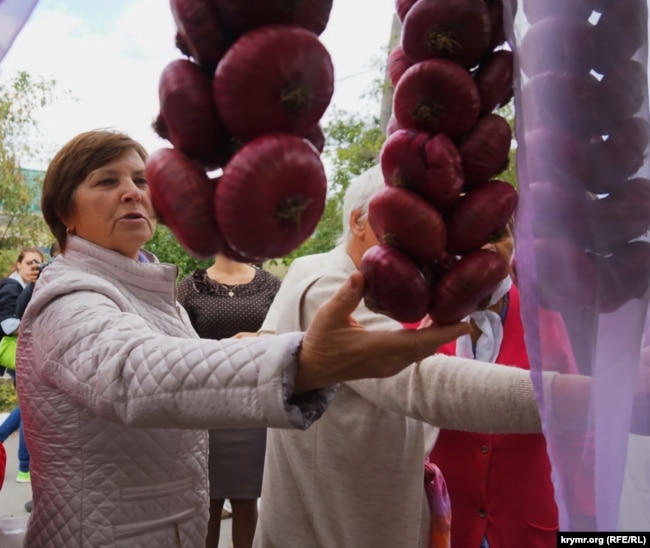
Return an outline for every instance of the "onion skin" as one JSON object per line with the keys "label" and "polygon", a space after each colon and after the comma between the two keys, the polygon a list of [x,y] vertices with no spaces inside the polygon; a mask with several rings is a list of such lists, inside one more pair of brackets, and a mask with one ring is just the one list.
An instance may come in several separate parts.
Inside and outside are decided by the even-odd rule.
{"label": "onion skin", "polygon": [[225,243],[216,222],[212,205],[216,182],[208,177],[198,164],[176,149],[164,148],[153,152],[146,160],[145,171],[151,194],[152,204],[161,222],[169,228],[184,248],[195,257],[204,259],[213,257],[221,251]]}
{"label": "onion skin", "polygon": [[450,60],[464,67],[470,68],[476,65],[488,50],[491,36],[490,18],[487,7],[483,0],[418,0],[410,9],[404,19],[403,24],[401,45],[407,56],[416,62],[431,59],[441,58]]}
{"label": "onion skin", "polygon": [[463,184],[463,173],[460,154],[449,138],[443,132],[435,135],[415,130],[397,130],[388,137],[384,143],[380,155],[382,171],[385,180],[388,185],[405,188],[421,196],[440,211],[445,212],[458,200]]}
{"label": "onion skin", "polygon": [[400,188],[388,186],[373,196],[369,204],[368,213],[368,220],[373,231],[380,242],[396,248],[402,251],[418,264],[424,264],[432,262],[442,257],[444,253],[446,244],[446,228],[442,217],[437,210],[422,198],[407,190]]}
{"label": "onion skin", "polygon": [[452,140],[461,137],[473,127],[478,118],[480,101],[477,88],[469,72],[453,62],[440,59],[433,59],[416,63],[403,74],[395,89],[394,96],[394,114],[401,127],[423,130],[434,134],[441,132],[447,134]]}
{"label": "onion skin", "polygon": [[512,136],[512,131],[508,122],[505,118],[496,114],[487,114],[481,117],[469,133],[463,138],[457,148],[461,156],[464,178],[464,189],[468,190],[481,184],[504,171],[508,167]]}
{"label": "onion skin", "polygon": [[364,278],[364,300],[367,307],[374,312],[386,315],[402,323],[414,323],[420,321],[427,313],[429,290],[423,274],[412,260],[402,252],[386,244],[379,244],[368,249],[364,254],[361,261],[360,270]]}
{"label": "onion skin", "polygon": [[537,284],[541,307],[562,313],[575,312],[584,309],[593,309],[596,301],[597,272],[593,262],[587,254],[577,247],[565,241],[558,239],[541,238],[534,241],[534,251],[537,274]]}
{"label": "onion skin", "polygon": [[221,28],[213,3],[209,0],[170,0],[170,7],[178,32],[177,44],[182,45],[191,56],[201,67],[205,73],[211,77],[218,63],[230,46],[230,42]]}
{"label": "onion skin", "polygon": [[455,264],[441,274],[430,294],[429,314],[434,324],[442,326],[456,323],[480,308],[485,303],[508,272],[508,265],[500,253],[490,250],[479,249],[465,255]]}
{"label": "onion skin", "polygon": [[609,252],[620,245],[644,235],[650,228],[650,180],[643,178],[634,178],[624,183],[619,189],[605,197],[595,200],[590,205],[590,210],[594,235],[593,248],[599,252]]}
{"label": "onion skin", "polygon": [[619,122],[612,130],[607,140],[599,139],[590,144],[588,151],[592,167],[591,175],[586,181],[586,186],[589,191],[599,195],[615,191],[622,185],[624,180],[638,171],[642,166],[647,155],[647,148],[650,141],[650,122],[637,116]]}
{"label": "onion skin", "polygon": [[539,128],[525,133],[524,139],[526,150],[526,163],[530,180],[549,180],[579,190],[583,190],[592,174],[590,158],[587,145],[585,141],[565,131],[558,129]]}
{"label": "onion skin", "polygon": [[232,135],[244,142],[265,134],[283,132],[305,135],[317,124],[329,104],[333,93],[334,75],[330,55],[314,33],[299,27],[277,25],[264,27],[249,32],[232,45],[219,64],[213,78],[213,92],[218,111],[225,126]]}
{"label": "onion skin", "polygon": [[558,16],[551,16],[534,23],[522,37],[520,50],[521,68],[526,75],[530,76],[550,70],[568,71],[580,74],[587,74],[595,65],[597,52],[595,40],[594,27],[588,21],[575,18]]}
{"label": "onion skin", "polygon": [[231,156],[233,146],[229,137],[219,118],[212,96],[212,87],[211,82],[196,64],[187,60],[176,60],[169,63],[162,72],[159,83],[160,116],[154,127],[159,136],[167,139],[178,149],[189,157],[198,161],[206,168],[210,170],[223,166]]}
{"label": "onion skin", "polygon": [[482,247],[490,242],[491,238],[500,234],[504,229],[516,210],[518,199],[517,192],[511,184],[500,180],[491,180],[470,190],[460,198],[445,219],[447,230],[447,251],[452,254],[462,255]]}
{"label": "onion skin", "polygon": [[387,64],[387,70],[389,78],[393,87],[396,86],[403,73],[415,63],[412,60],[408,58],[399,44],[390,53]]}
{"label": "onion skin", "polygon": [[333,1],[328,0],[220,0],[215,3],[221,21],[232,37],[238,38],[246,33],[263,26],[281,24],[299,26],[319,35],[324,31],[329,19]]}
{"label": "onion skin", "polygon": [[327,186],[326,175],[317,150],[306,139],[286,134],[270,134],[256,139],[244,145],[226,165],[215,194],[214,206],[218,225],[228,244],[235,252],[253,262],[284,256],[300,245],[314,230],[324,210]]}
{"label": "onion skin", "polygon": [[514,93],[513,80],[513,63],[514,57],[512,51],[508,50],[498,50],[489,54],[481,63],[472,75],[478,91],[480,100],[480,115],[491,113],[494,109],[506,105],[512,98]]}

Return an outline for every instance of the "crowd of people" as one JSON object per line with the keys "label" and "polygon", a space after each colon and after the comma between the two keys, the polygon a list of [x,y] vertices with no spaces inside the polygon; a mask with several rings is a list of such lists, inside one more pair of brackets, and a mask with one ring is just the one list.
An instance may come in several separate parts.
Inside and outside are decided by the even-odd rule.
{"label": "crowd of people", "polygon": [[[179,280],[176,266],[163,263],[142,247],[154,235],[156,219],[145,177],[146,152],[140,144],[121,132],[100,130],[78,134],[53,157],[44,178],[41,209],[61,254],[46,270],[42,250],[24,249],[10,277],[13,305],[0,294],[3,336],[18,332],[16,362],[20,420],[29,452],[27,474],[31,476],[33,502],[24,543],[29,547],[142,546],[218,546],[225,500],[231,501],[234,548],[449,546],[484,548],[554,545],[558,523],[538,406],[530,379],[518,312],[518,293],[510,275],[505,278],[487,312],[444,328],[424,323],[412,330],[365,307],[360,262],[364,252],[378,242],[368,222],[368,203],[385,184],[378,165],[354,179],[344,197],[342,235],[332,252],[295,260],[282,282],[262,268],[217,255],[212,266]],[[543,373],[550,394],[572,395],[583,389],[569,357],[566,373]],[[429,503],[424,478],[434,465],[437,494],[452,505],[444,513]],[[512,235],[509,229],[495,246],[509,261],[512,257]],[[19,296],[29,290],[29,303],[24,313],[16,307]],[[572,355],[560,325],[554,332]]]}

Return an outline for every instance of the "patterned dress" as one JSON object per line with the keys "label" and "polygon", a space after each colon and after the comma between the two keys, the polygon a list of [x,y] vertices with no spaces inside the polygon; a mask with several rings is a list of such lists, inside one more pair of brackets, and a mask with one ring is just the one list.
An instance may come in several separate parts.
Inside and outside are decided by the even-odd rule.
{"label": "patterned dress", "polygon": [[[273,275],[261,269],[256,269],[255,276],[249,283],[232,286],[221,285],[208,277],[205,269],[199,269],[181,281],[178,288],[178,300],[186,309],[196,331],[201,338],[219,339],[230,337],[240,332],[255,332],[260,328],[281,282]],[[215,499],[252,499],[260,497],[266,444],[266,428],[248,428],[243,429],[213,430],[209,431],[209,464],[210,498]]]}

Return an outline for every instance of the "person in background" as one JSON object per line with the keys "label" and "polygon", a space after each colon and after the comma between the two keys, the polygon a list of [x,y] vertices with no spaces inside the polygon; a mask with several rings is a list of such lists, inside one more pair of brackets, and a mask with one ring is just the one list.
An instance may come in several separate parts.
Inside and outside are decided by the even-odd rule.
{"label": "person in background", "polygon": [[44,177],[41,204],[44,218],[60,245],[61,255],[42,272],[22,320],[17,353],[17,388],[23,407],[25,436],[31,451],[33,506],[23,543],[44,548],[102,546],[157,547],[205,545],[208,519],[207,430],[213,428],[266,427],[306,429],[328,409],[338,383],[352,379],[395,375],[410,363],[434,352],[439,346],[467,332],[466,324],[412,331],[367,330],[350,317],[363,296],[363,277],[358,272],[345,279],[330,300],[324,303],[306,331],[274,336],[209,340],[199,338],[176,298],[177,270],[141,248],[154,234],[156,221],[145,171],[146,149],[121,132],[98,130],[76,135],[54,155]]}
{"label": "person in background", "polygon": [[[254,332],[259,328],[280,285],[280,280],[268,272],[253,265],[237,262],[221,254],[215,256],[214,264],[207,269],[199,269],[181,281],[178,290],[178,300],[187,312],[194,328],[201,338],[217,340],[232,337],[244,332]],[[225,500],[230,500],[232,511],[232,536],[234,548],[249,548],[252,544],[258,516],[257,501],[261,492],[266,436],[266,428],[209,430],[209,454],[208,463],[210,502],[210,513],[206,548],[217,548],[219,544],[221,518]]]}
{"label": "person in background", "polygon": [[[451,545],[480,548],[554,548],[559,525],[546,443],[543,434],[483,434],[442,429],[428,459],[439,467],[444,475],[450,495],[452,511]],[[508,272],[492,295],[488,307],[470,315],[471,333],[441,347],[438,352],[493,363],[500,363],[528,371],[530,367],[521,318],[519,291]],[[564,324],[559,314],[541,308],[539,317],[540,333],[544,347],[554,349],[559,372],[572,374],[578,373]],[[514,253],[513,220],[494,241],[484,247],[498,251],[510,266]],[[595,509],[590,507],[591,496],[584,498],[584,519],[589,519]]]}
{"label": "person in background", "polygon": [[[22,318],[25,310],[32,296],[35,285],[35,282],[30,282],[24,289],[18,297],[16,307],[16,314],[18,318]],[[49,251],[50,259],[48,263],[41,264],[38,268],[38,277],[43,272],[41,271],[52,262],[60,252],[59,245],[56,240],[51,243]],[[31,512],[33,507],[33,502],[30,498],[25,504],[24,507],[26,512]]]}
{"label": "person in background", "polygon": [[[43,251],[36,247],[26,247],[19,254],[14,269],[11,274],[0,282],[0,330],[2,336],[17,336],[22,314],[19,305],[21,294],[29,290],[30,285],[37,280],[44,257]],[[20,483],[30,483],[31,479],[30,468],[30,456],[24,436],[19,403],[10,413],[0,426],[0,443],[4,443],[9,436],[15,432],[19,431],[18,455],[19,467],[16,481]],[[16,386],[16,372],[12,369],[7,369],[9,374]]]}
{"label": "person in background", "polygon": [[[541,432],[540,418],[529,375],[523,370],[456,357],[431,355],[388,379],[358,380],[342,383],[327,413],[308,430],[298,433],[276,429],[269,429],[259,521],[254,543],[257,548],[285,548],[357,546],[380,548],[406,548],[427,547],[432,537],[432,514],[440,517],[439,509],[429,507],[425,493],[424,464],[437,432],[436,426],[486,432]],[[367,216],[370,199],[385,186],[380,167],[376,166],[354,180],[344,196],[344,239],[323,261],[324,267],[290,288],[281,302],[276,298],[270,312],[277,318],[276,331],[282,333],[305,329],[317,316],[317,311],[347,277],[358,270],[364,252],[378,242],[368,222]],[[383,315],[371,312],[362,301],[354,312],[354,318],[362,326],[405,333],[399,323]]]}

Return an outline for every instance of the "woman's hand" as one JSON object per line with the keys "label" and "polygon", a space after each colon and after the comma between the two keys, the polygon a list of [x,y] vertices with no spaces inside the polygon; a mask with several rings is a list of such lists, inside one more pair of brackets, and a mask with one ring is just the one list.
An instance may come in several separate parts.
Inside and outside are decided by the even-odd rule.
{"label": "woman's hand", "polygon": [[295,387],[296,394],[354,379],[392,376],[414,362],[432,354],[443,344],[469,332],[469,324],[460,323],[442,327],[430,327],[414,330],[405,329],[390,331],[377,331],[367,330],[354,320],[351,316],[363,296],[363,275],[355,271],[337,293],[319,308],[304,337],[299,357],[299,368],[296,376]]}

